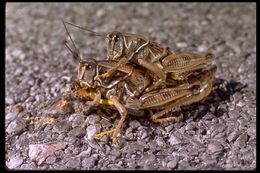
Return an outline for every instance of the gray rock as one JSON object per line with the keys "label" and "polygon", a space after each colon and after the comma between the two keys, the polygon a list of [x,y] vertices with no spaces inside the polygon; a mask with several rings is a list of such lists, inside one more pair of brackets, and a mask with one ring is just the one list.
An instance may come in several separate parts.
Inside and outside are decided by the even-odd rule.
{"label": "gray rock", "polygon": [[76,116],[72,123],[72,128],[74,128],[78,126],[80,127],[84,127],[85,117],[83,115],[80,115]]}
{"label": "gray rock", "polygon": [[5,119],[6,117],[6,121],[9,121],[7,122],[14,120],[17,116],[16,117],[15,113],[11,112],[7,114],[6,113]]}
{"label": "gray rock", "polygon": [[142,166],[147,165],[154,164],[154,162],[156,158],[154,154],[144,154],[139,160],[137,163],[137,165]]}
{"label": "gray rock", "polygon": [[72,123],[67,120],[63,120],[61,121],[57,121],[59,122],[55,123],[53,129],[59,133],[68,133],[70,129],[71,130],[72,129],[71,124]]}
{"label": "gray rock", "polygon": [[8,105],[14,105],[15,101],[14,101],[13,97],[9,96],[6,96],[5,101]]}
{"label": "gray rock", "polygon": [[179,161],[178,165],[178,169],[185,170],[190,169],[190,165],[188,161],[186,159],[184,160]]}
{"label": "gray rock", "polygon": [[136,121],[138,120],[134,120],[129,123],[129,124],[132,129],[136,129],[141,126],[140,122]]}
{"label": "gray rock", "polygon": [[157,145],[161,147],[165,147],[166,145],[166,143],[162,137],[157,137],[156,139]]}
{"label": "gray rock", "polygon": [[175,157],[167,163],[167,167],[171,169],[175,169],[177,166],[179,161],[179,157],[177,156]]}
{"label": "gray rock", "polygon": [[57,156],[49,156],[46,160],[45,162],[48,164],[52,164],[55,163],[57,158],[55,157]]}
{"label": "gray rock", "polygon": [[177,134],[172,133],[170,136],[170,137],[169,141],[171,145],[177,145],[182,143],[183,142],[182,139],[181,139],[177,136],[175,135]]}
{"label": "gray rock", "polygon": [[94,125],[90,125],[89,127],[88,125],[86,132],[87,130],[87,138],[88,140],[92,140],[93,139],[95,134],[96,134],[97,130],[96,126]]}
{"label": "gray rock", "polygon": [[238,137],[234,143],[235,146],[239,148],[243,148],[245,146],[248,139],[248,136],[246,132],[244,133],[243,133]]}
{"label": "gray rock", "polygon": [[72,158],[68,160],[65,165],[70,169],[76,169],[77,167],[77,170],[80,166],[80,160],[78,159],[74,159]]}
{"label": "gray rock", "polygon": [[232,118],[236,118],[240,116],[240,113],[238,111],[234,110],[230,110],[228,113],[229,117]]}
{"label": "gray rock", "polygon": [[223,146],[221,145],[222,144],[216,141],[211,142],[208,146],[208,150],[210,151],[210,154],[213,154],[214,153],[223,151]]}
{"label": "gray rock", "polygon": [[24,164],[22,164],[20,168],[24,170],[35,170],[37,167],[35,163],[33,161],[32,163]]}
{"label": "gray rock", "polygon": [[137,136],[140,136],[141,139],[145,139],[148,135],[148,134],[146,130],[147,129],[140,129],[142,130],[138,131],[139,135]]}
{"label": "gray rock", "polygon": [[18,134],[24,130],[25,130],[26,126],[27,126],[25,120],[21,118],[16,118],[18,119],[13,120],[8,126],[6,130],[7,133],[15,135]]}
{"label": "gray rock", "polygon": [[236,138],[237,140],[238,135],[239,137],[239,132],[240,131],[236,130],[232,132],[227,136],[227,140],[230,142],[233,142]]}
{"label": "gray rock", "polygon": [[124,146],[123,151],[126,153],[131,153],[129,154],[136,153],[138,151],[143,151],[144,150],[144,146],[139,144],[135,142],[130,142],[132,143],[128,143]]}
{"label": "gray rock", "polygon": [[94,166],[95,166],[95,165],[97,161],[97,159],[98,158],[94,157],[90,156],[92,157],[86,158],[82,161],[82,167],[86,168],[90,168]]}
{"label": "gray rock", "polygon": [[68,136],[75,137],[79,137],[79,138],[83,137],[86,133],[86,130],[84,128],[80,127],[77,127],[73,128],[73,129],[69,131]]}
{"label": "gray rock", "polygon": [[17,156],[13,158],[7,163],[7,167],[10,169],[13,169],[19,167],[23,162],[23,158],[21,156]]}
{"label": "gray rock", "polygon": [[96,115],[90,115],[85,119],[87,120],[85,120],[87,124],[89,124],[93,125],[101,121],[99,120],[101,119],[100,116]]}
{"label": "gray rock", "polygon": [[90,156],[92,150],[91,147],[88,147],[88,149],[81,152],[78,156],[82,158],[85,158]]}

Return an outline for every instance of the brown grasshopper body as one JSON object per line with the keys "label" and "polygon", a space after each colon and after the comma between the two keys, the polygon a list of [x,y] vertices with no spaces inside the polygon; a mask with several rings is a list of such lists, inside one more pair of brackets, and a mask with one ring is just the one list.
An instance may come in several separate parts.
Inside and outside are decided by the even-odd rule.
{"label": "brown grasshopper body", "polygon": [[193,53],[187,52],[174,54],[170,51],[168,47],[164,46],[158,42],[152,41],[140,35],[128,33],[123,33],[118,31],[114,31],[109,33],[97,33],[88,29],[84,28],[68,22],[66,23],[79,28],[90,32],[93,34],[104,37],[107,45],[107,60],[115,60],[119,61],[117,65],[101,75],[97,75],[95,79],[107,78],[111,76],[116,70],[120,66],[130,62],[142,67],[146,69],[152,73],[156,77],[154,85],[150,87],[146,88],[146,93],[161,86],[169,85],[166,79],[181,80],[185,80],[191,72],[205,67],[211,62],[213,58],[212,54],[206,52],[200,53]]}
{"label": "brown grasshopper body", "polygon": [[[93,59],[83,60],[80,56],[75,44],[73,43],[75,50],[73,51],[65,42],[65,44],[72,53],[74,58],[79,60],[78,73],[77,81],[73,83],[72,90],[78,98],[86,102],[88,107],[107,105],[116,110],[120,113],[121,117],[113,133],[113,143],[118,145],[118,136],[129,111],[137,111],[152,110],[156,113],[151,115],[151,120],[158,123],[180,121],[178,116],[163,118],[165,114],[182,106],[185,106],[200,101],[210,94],[216,68],[217,67],[207,62],[210,58],[209,54],[198,54],[186,53],[174,55],[169,52],[167,48],[162,48],[159,43],[147,41],[144,37],[130,34],[122,34],[118,32],[113,32],[107,35],[108,43],[108,58],[113,60],[108,60],[98,61]],[[110,78],[100,78],[100,73],[109,74]],[[154,80],[163,81],[165,86],[161,88],[159,84]],[[168,72],[176,75],[167,75]],[[68,36],[70,36],[65,25]],[[132,64],[127,62],[133,62]]]}
{"label": "brown grasshopper body", "polygon": [[[212,87],[212,82],[216,68],[216,66],[212,66],[208,69],[198,70],[196,75],[191,74],[185,83],[179,84],[173,87],[166,88],[144,93],[145,88],[151,84],[151,78],[144,75],[144,72],[129,65],[125,65],[117,69],[118,72],[125,73],[114,79],[109,81],[112,85],[110,86],[105,86],[107,81],[104,79],[101,84],[100,81],[91,80],[95,83],[88,83],[91,89],[86,86],[82,80],[79,80],[79,85],[78,89],[79,98],[85,98],[89,97],[88,100],[93,100],[94,104],[87,104],[90,105],[98,105],[104,103],[104,100],[119,111],[121,118],[113,134],[113,143],[117,145],[117,139],[127,115],[128,111],[133,111],[153,110],[158,111],[150,117],[152,121],[158,123],[174,121],[179,121],[178,117],[172,117],[162,118],[163,115],[182,106],[185,106],[200,101],[210,94]],[[116,61],[96,61],[96,66],[99,66],[103,68],[112,68],[117,65]],[[93,70],[99,69],[92,64]],[[79,73],[87,75],[87,71]],[[89,66],[86,61],[84,65]],[[97,94],[98,90],[101,94]],[[91,77],[94,79],[94,76]]]}

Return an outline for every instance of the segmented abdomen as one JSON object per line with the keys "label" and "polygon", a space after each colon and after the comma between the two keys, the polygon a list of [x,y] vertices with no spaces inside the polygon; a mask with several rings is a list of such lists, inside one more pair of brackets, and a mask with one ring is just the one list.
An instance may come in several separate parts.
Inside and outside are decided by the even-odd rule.
{"label": "segmented abdomen", "polygon": [[164,105],[170,102],[178,99],[187,95],[191,94],[191,91],[186,89],[179,89],[171,88],[167,88],[158,91],[152,92],[145,94],[139,99],[142,104],[141,108],[148,108],[160,106]]}

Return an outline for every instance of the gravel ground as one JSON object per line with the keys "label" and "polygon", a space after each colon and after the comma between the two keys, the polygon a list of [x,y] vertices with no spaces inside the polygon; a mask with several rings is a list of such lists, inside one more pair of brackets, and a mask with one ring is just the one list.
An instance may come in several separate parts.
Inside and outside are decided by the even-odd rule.
{"label": "gravel ground", "polygon": [[[45,4],[39,3],[31,4],[6,3],[6,90],[5,105],[6,119],[5,123],[6,131],[6,165],[9,169],[44,170],[99,169],[103,170],[114,169],[201,170],[229,170],[233,169],[240,170],[256,169],[256,4],[251,3],[231,4],[209,4],[184,3],[154,4],[145,3],[135,4],[93,4],[89,3],[81,4]],[[36,108],[39,104],[54,98],[61,93],[70,83],[77,71],[71,55],[62,43],[65,33],[61,20],[69,21],[101,32],[117,30],[133,33],[138,33],[169,46],[174,51],[204,51],[208,49],[215,54],[218,68],[212,94],[203,102],[194,104],[181,110],[185,118],[183,122],[175,123],[155,124],[144,118],[129,117],[125,124],[120,141],[122,146],[119,152],[112,146],[109,135],[104,137],[100,140],[93,140],[93,134],[112,128],[114,122],[109,122],[95,114],[88,115],[73,113],[63,116],[60,121],[45,126],[27,125],[25,120],[31,117],[43,117]],[[70,27],[72,35],[86,57],[92,57],[105,58],[104,44],[102,38],[91,36],[83,31]]]}

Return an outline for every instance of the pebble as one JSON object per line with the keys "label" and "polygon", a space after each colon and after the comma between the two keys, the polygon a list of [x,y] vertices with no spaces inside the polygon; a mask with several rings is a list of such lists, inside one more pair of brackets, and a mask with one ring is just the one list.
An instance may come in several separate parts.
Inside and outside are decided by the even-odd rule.
{"label": "pebble", "polygon": [[166,145],[166,143],[162,137],[157,137],[159,138],[156,138],[157,145],[161,147],[165,147]]}
{"label": "pebble", "polygon": [[81,160],[77,159],[70,158],[66,163],[65,165],[70,169],[78,169],[80,166],[80,161]]}
{"label": "pebble", "polygon": [[138,162],[137,160],[137,165],[141,166],[153,164],[156,158],[154,154],[144,154],[139,160]]}
{"label": "pebble", "polygon": [[128,143],[124,146],[123,151],[125,153],[131,153],[129,154],[135,153],[139,151],[143,151],[144,150],[144,146],[139,144],[135,142],[130,142],[132,143]]}
{"label": "pebble", "polygon": [[68,131],[72,129],[71,122],[70,122],[67,120],[61,120],[63,121],[59,121],[56,123],[55,124],[53,128],[59,133],[65,133],[70,132]]}
{"label": "pebble", "polygon": [[174,134],[171,134],[169,141],[171,145],[176,145],[182,143],[182,140]]}
{"label": "pebble", "polygon": [[135,120],[134,120],[129,123],[129,124],[132,129],[138,129],[136,128],[141,127],[141,125],[139,121]]}
{"label": "pebble", "polygon": [[95,125],[91,125],[89,126],[88,126],[86,130],[87,132],[87,138],[88,140],[92,140],[93,139],[95,134],[96,134],[97,130],[96,126]]}
{"label": "pebble", "polygon": [[77,137],[81,138],[82,137],[86,134],[86,130],[84,128],[80,127],[77,127],[73,128],[73,129],[69,131],[68,136],[73,137]]}
{"label": "pebble", "polygon": [[15,119],[17,117],[15,113],[11,112],[7,113],[5,117],[6,119],[6,121],[11,121]]}
{"label": "pebble", "polygon": [[79,115],[76,117],[75,118],[72,123],[72,128],[79,127],[77,126],[81,127],[84,127],[85,117],[83,115]]}
{"label": "pebble", "polygon": [[147,131],[144,129],[140,129],[142,130],[138,131],[139,135],[141,139],[145,139],[148,135]]}
{"label": "pebble", "polygon": [[238,137],[234,143],[235,146],[239,148],[243,148],[245,146],[248,139],[248,136],[246,132],[243,133]]}
{"label": "pebble", "polygon": [[212,154],[214,153],[223,151],[223,146],[221,145],[222,144],[216,141],[213,141],[215,142],[211,142],[208,146],[208,151],[209,149],[211,155]]}
{"label": "pebble", "polygon": [[14,105],[15,102],[14,101],[13,97],[9,96],[6,96],[5,101],[8,105]]}
{"label": "pebble", "polygon": [[232,132],[227,136],[227,140],[230,142],[233,142],[236,138],[237,140],[238,135],[239,137],[239,132],[240,131],[236,130]]}
{"label": "pebble", "polygon": [[82,161],[81,165],[82,163],[82,167],[90,169],[88,168],[90,168],[94,166],[95,166],[97,159],[96,157],[91,157],[93,156],[86,158]]}
{"label": "pebble", "polygon": [[45,162],[48,164],[52,164],[55,163],[57,158],[55,157],[57,156],[49,156],[46,160]]}
{"label": "pebble", "polygon": [[20,168],[24,170],[35,170],[36,168],[36,164],[33,162],[26,164],[22,164]]}
{"label": "pebble", "polygon": [[167,163],[167,167],[171,169],[172,169],[176,168],[179,161],[179,157],[177,156],[175,157]]}
{"label": "pebble", "polygon": [[13,169],[19,167],[23,162],[23,158],[21,156],[17,156],[13,158],[7,163],[7,165],[9,169]]}
{"label": "pebble", "polygon": [[89,124],[93,125],[101,121],[99,120],[101,119],[100,116],[96,115],[90,115],[85,119],[87,120],[85,120],[87,124]]}
{"label": "pebble", "polygon": [[6,130],[7,133],[15,135],[18,134],[24,130],[26,126],[26,123],[24,119],[20,118],[13,120],[8,126]]}

